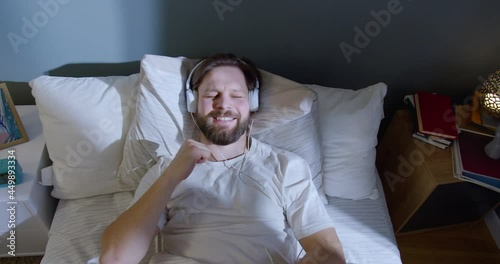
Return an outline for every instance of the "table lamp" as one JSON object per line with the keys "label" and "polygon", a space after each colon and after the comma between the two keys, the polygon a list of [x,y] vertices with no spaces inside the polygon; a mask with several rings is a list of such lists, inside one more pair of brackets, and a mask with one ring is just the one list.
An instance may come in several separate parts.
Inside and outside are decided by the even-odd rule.
{"label": "table lamp", "polygon": [[[497,70],[495,73],[491,74],[488,78],[483,84],[480,90],[479,101],[483,109],[490,115],[496,118],[500,119],[500,70]],[[500,125],[496,130],[495,139],[485,146],[485,150],[486,154],[490,157],[494,159],[500,159]]]}
{"label": "table lamp", "polygon": [[479,96],[479,101],[482,108],[492,116],[500,119],[500,70],[497,70],[495,73],[491,74],[488,78],[483,84],[479,91],[480,95]]}

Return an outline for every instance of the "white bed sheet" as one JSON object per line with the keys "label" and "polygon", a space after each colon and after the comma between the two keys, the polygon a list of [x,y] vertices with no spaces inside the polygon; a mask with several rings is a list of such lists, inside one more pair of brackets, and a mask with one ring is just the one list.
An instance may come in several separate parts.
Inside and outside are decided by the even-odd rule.
{"label": "white bed sheet", "polygon": [[[45,255],[42,260],[41,264],[66,263],[86,263],[100,254],[100,237],[103,231],[121,212],[127,208],[133,197],[133,192],[122,192],[113,194],[73,200],[60,200],[49,234],[49,240]],[[327,211],[335,223],[337,232],[344,248],[347,263],[394,264],[400,264],[401,260],[395,239],[384,196],[380,195],[379,199],[373,200],[366,199],[357,201],[328,197]],[[157,252],[161,243],[160,239],[155,239],[142,263],[147,263],[152,254]],[[383,195],[383,191],[380,181],[377,176],[377,189]]]}
{"label": "white bed sheet", "polygon": [[[100,238],[102,233],[107,226],[130,205],[134,193],[131,191],[71,200],[60,200],[49,233],[49,240],[47,245],[45,254],[41,262],[42,264],[77,263],[86,263],[91,260],[98,258],[100,250]],[[160,243],[155,239],[142,263],[148,263],[148,259],[157,251],[157,247]]]}
{"label": "white bed sheet", "polygon": [[379,177],[377,177],[376,188],[380,195],[378,199],[373,200],[369,199],[357,200],[352,200],[329,197],[327,195],[328,203],[326,206],[328,213],[332,218],[335,224],[337,233],[343,246],[347,263],[392,264],[401,264],[400,253],[395,238],[392,223],[389,215],[381,182]]}

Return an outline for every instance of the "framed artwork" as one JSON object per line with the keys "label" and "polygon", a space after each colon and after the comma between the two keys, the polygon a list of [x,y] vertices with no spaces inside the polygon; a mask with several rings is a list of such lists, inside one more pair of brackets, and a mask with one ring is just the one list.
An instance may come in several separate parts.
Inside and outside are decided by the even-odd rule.
{"label": "framed artwork", "polygon": [[21,121],[19,117],[9,92],[5,83],[0,83],[0,145],[0,149],[4,149],[21,143],[26,142],[29,140]]}

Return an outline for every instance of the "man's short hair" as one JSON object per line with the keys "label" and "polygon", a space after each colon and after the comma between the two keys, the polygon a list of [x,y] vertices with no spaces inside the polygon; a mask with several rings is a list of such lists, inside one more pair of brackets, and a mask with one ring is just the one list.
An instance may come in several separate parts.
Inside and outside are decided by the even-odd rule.
{"label": "man's short hair", "polygon": [[191,82],[191,87],[193,91],[197,91],[204,77],[213,69],[217,67],[224,66],[233,66],[239,68],[242,72],[244,76],[246,81],[247,87],[249,91],[255,89],[258,80],[260,85],[262,84],[261,79],[260,73],[253,63],[249,60],[244,58],[241,59],[232,54],[217,54],[203,60],[203,61],[198,67],[193,74]]}

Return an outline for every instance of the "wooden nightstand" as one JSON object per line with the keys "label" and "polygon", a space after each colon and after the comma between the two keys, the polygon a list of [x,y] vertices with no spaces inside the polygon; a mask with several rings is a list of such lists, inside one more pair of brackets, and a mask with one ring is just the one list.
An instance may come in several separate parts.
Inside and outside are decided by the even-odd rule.
{"label": "wooden nightstand", "polygon": [[[45,145],[45,141],[43,137],[41,124],[36,106],[31,105],[27,106],[16,106],[19,116],[28,135],[29,141],[0,151],[0,158],[8,158],[8,150],[15,150],[15,157],[17,162],[21,165],[23,172],[23,181],[15,186],[14,200],[9,199],[8,189],[5,187],[0,188],[0,257],[6,257],[13,256],[8,252],[12,250],[5,245],[15,244],[15,256],[44,255],[46,244],[48,240],[48,233],[58,200],[53,198],[50,194],[52,188],[47,187],[39,184],[41,169],[50,165],[50,160]],[[15,217],[13,221],[8,210],[6,209],[13,205],[15,206]],[[15,222],[15,229],[9,227],[8,221]],[[11,235],[11,230],[14,230],[14,234],[15,240],[8,239]],[[17,203],[8,203],[13,201]]]}
{"label": "wooden nightstand", "polygon": [[399,110],[395,114],[385,134],[377,148],[377,167],[383,184],[388,206],[395,232],[397,234],[474,222],[482,219],[482,217],[500,203],[500,194],[488,189],[466,182],[461,181],[453,177],[451,153],[451,148],[443,150],[417,140],[411,137],[414,130],[413,118],[408,110]]}

